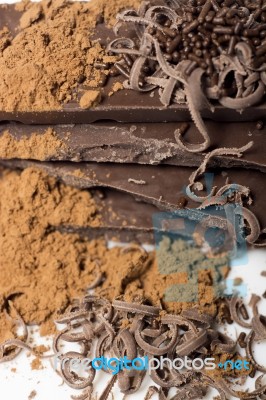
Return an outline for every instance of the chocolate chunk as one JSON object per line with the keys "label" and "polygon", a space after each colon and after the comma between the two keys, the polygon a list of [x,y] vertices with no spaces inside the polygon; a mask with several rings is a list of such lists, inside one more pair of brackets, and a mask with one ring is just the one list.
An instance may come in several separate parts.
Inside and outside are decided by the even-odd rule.
{"label": "chocolate chunk", "polygon": [[[174,165],[195,167],[201,165],[203,154],[192,154],[181,149],[177,144],[174,137],[175,129],[181,129],[183,123],[151,123],[121,124],[109,122],[80,125],[57,125],[53,126],[27,125],[15,123],[0,123],[0,158],[26,158],[47,161],[61,160],[70,161],[88,161],[149,164],[155,165],[161,163]],[[253,147],[240,158],[225,156],[218,156],[210,161],[210,166],[217,167],[239,167],[266,170],[266,126],[261,130],[257,130],[256,123],[251,122],[243,123],[218,123],[209,121],[206,126],[211,134],[211,148],[226,147],[240,147],[252,140],[254,143]],[[195,125],[191,122],[185,136],[190,142],[196,142],[198,135]]]}

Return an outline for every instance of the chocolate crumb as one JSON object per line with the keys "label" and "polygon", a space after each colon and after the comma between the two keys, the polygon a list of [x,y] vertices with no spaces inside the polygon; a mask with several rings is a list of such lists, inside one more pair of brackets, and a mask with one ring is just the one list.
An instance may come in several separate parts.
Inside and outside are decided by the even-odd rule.
{"label": "chocolate crumb", "polygon": [[128,181],[130,183],[134,183],[138,185],[145,185],[146,183],[146,181],[142,180],[138,180],[131,178],[129,178]]}
{"label": "chocolate crumb", "polygon": [[117,92],[123,89],[124,88],[122,83],[118,82],[115,82],[113,85],[111,90],[108,95],[109,97],[116,93]]}
{"label": "chocolate crumb", "polygon": [[40,370],[44,369],[42,362],[41,362],[40,358],[34,358],[31,363],[31,369],[34,370]]}
{"label": "chocolate crumb", "polygon": [[88,90],[90,91],[86,91],[82,96],[79,103],[82,109],[88,109],[94,107],[100,102],[101,98],[101,92],[96,90]]}
{"label": "chocolate crumb", "polygon": [[32,390],[28,397],[29,400],[31,400],[35,398],[37,394],[36,390]]}
{"label": "chocolate crumb", "polygon": [[238,286],[242,284],[243,283],[243,279],[239,277],[235,277],[233,282],[234,286]]}
{"label": "chocolate crumb", "polygon": [[261,130],[264,128],[264,122],[262,121],[258,121],[256,124],[256,129]]}

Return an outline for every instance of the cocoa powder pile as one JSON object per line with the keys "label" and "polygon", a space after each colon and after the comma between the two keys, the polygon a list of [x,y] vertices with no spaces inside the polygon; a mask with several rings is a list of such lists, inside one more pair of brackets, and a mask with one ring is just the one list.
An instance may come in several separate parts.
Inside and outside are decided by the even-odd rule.
{"label": "cocoa powder pile", "polygon": [[[81,227],[92,226],[96,227],[101,225],[101,215],[90,193],[69,187],[46,175],[38,169],[28,168],[22,172],[3,170],[0,177],[0,249],[0,303],[1,307],[0,320],[0,342],[16,336],[14,320],[16,310],[27,324],[37,323],[41,326],[41,334],[51,334],[54,330],[54,320],[58,314],[62,314],[74,299],[87,293],[88,288],[94,288],[96,293],[110,300],[122,295],[129,301],[144,298],[155,304],[162,304],[165,309],[179,312],[189,306],[197,305],[203,310],[213,314],[217,311],[214,301],[215,295],[211,288],[213,284],[210,270],[200,272],[199,301],[192,303],[174,303],[165,301],[164,297],[167,287],[184,282],[184,272],[177,273],[180,262],[174,271],[170,269],[162,273],[158,268],[155,253],[147,253],[135,244],[125,248],[117,247],[109,249],[104,240],[89,240],[72,233],[62,233],[56,229],[67,224]],[[190,246],[184,245],[183,252],[179,259],[187,260],[194,253],[194,262],[200,263],[206,259],[198,249],[194,251]],[[216,266],[226,265],[226,259],[215,261]],[[166,252],[172,251],[168,244],[164,244],[161,251]]]}
{"label": "cocoa powder pile", "polygon": [[32,159],[37,157],[38,160],[43,161],[49,157],[57,157],[61,154],[63,155],[66,149],[67,145],[60,140],[54,131],[50,126],[43,134],[39,134],[35,133],[29,136],[25,136],[18,140],[6,129],[0,137],[0,158],[9,159],[15,158],[26,159]]}
{"label": "cocoa powder pile", "polygon": [[[92,0],[92,2],[72,2],[65,0],[44,0],[39,3],[33,3],[26,1],[16,4],[16,10],[22,12],[20,20],[20,28],[17,34],[12,38],[11,34],[5,27],[0,33],[0,69],[1,73],[0,86],[0,109],[12,112],[16,110],[25,111],[53,110],[62,108],[63,104],[83,96],[84,88],[94,88],[100,86],[104,76],[109,75],[109,67],[117,58],[112,56],[108,56],[99,43],[91,39],[99,17],[107,24],[113,23],[118,11],[129,6],[137,7],[140,1],[116,0],[109,2],[102,0]],[[102,69],[96,69],[96,63],[110,64],[108,68]],[[88,107],[94,106],[96,102],[90,102]],[[100,101],[99,93],[96,100]],[[81,83],[83,88],[78,88]]]}
{"label": "cocoa powder pile", "polygon": [[46,176],[39,170],[28,169],[20,173],[4,170],[0,179],[1,196],[0,201],[0,277],[1,282],[0,297],[1,310],[0,327],[0,335],[1,341],[7,335],[6,317],[3,313],[11,299],[15,307],[26,323],[43,323],[43,332],[47,323],[49,329],[53,324],[51,318],[57,309],[63,309],[74,295],[80,293],[93,278],[86,272],[86,266],[89,261],[89,244],[82,241],[77,235],[59,233],[55,228],[62,225],[97,226],[101,224],[100,216],[93,199],[88,192],[78,190],[65,186]]}

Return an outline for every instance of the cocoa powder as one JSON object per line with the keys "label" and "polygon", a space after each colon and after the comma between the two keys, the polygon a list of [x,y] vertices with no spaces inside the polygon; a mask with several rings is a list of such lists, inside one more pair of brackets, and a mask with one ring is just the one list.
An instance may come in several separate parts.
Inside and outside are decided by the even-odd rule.
{"label": "cocoa powder", "polygon": [[7,339],[7,331],[15,332],[10,327],[10,323],[4,314],[10,299],[26,323],[34,323],[43,324],[44,332],[46,324],[48,330],[53,326],[52,319],[53,314],[59,309],[64,309],[72,297],[82,292],[94,277],[86,272],[88,263],[92,271],[95,265],[90,265],[90,244],[85,242],[76,235],[62,234],[56,230],[56,226],[75,224],[81,226],[99,226],[101,222],[100,216],[93,199],[89,193],[65,186],[46,176],[39,170],[28,169],[21,173],[8,171],[3,171],[0,180],[1,197],[0,202],[0,301],[1,306],[0,323],[0,336],[1,340]]}
{"label": "cocoa powder", "polygon": [[62,153],[66,150],[66,144],[61,141],[53,130],[52,128],[48,128],[43,134],[32,133],[29,137],[25,136],[20,139],[15,138],[8,130],[3,132],[3,133],[0,137],[0,158],[5,158],[9,159],[14,158],[28,159],[32,159],[36,158],[41,161],[43,161],[49,157],[57,156]]}

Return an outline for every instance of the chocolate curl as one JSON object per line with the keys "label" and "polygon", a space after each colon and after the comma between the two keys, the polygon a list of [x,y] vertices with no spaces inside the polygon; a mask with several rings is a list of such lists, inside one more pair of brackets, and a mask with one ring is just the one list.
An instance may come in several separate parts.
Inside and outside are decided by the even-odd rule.
{"label": "chocolate curl", "polygon": [[[188,197],[197,202],[202,203],[211,199],[215,198],[214,194],[215,195],[217,187],[213,187],[209,195],[200,197],[195,194],[193,190],[202,191],[204,188],[202,182],[196,182],[197,179],[205,173],[209,162],[213,157],[223,155],[229,155],[238,157],[242,157],[243,153],[249,149],[254,145],[252,141],[246,145],[240,148],[219,148],[212,151],[207,154],[204,159],[202,163],[198,169],[192,173],[189,179],[189,184],[186,189],[186,193]],[[219,202],[219,198],[217,195],[217,199]]]}
{"label": "chocolate curl", "polygon": [[187,79],[185,86],[185,90],[187,101],[187,103],[192,119],[204,140],[202,144],[195,144],[185,143],[182,137],[182,133],[178,130],[175,131],[175,138],[178,145],[183,149],[187,151],[196,153],[205,151],[209,147],[210,143],[210,138],[205,124],[201,116],[200,111],[205,107],[213,112],[214,112],[214,107],[211,106],[206,97],[204,93],[201,85],[202,77],[205,72],[202,68],[196,68]]}

